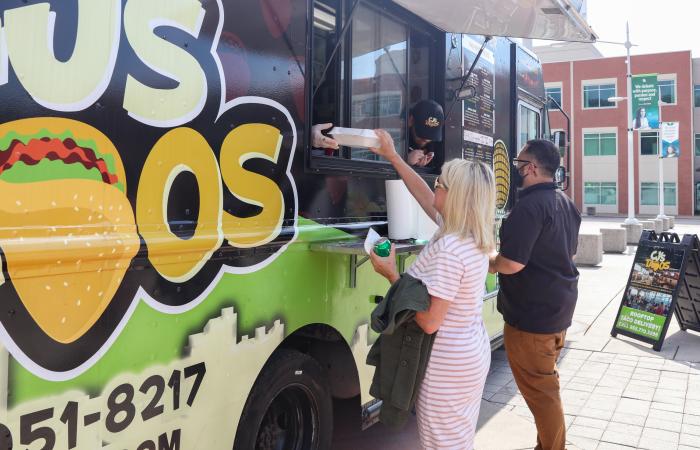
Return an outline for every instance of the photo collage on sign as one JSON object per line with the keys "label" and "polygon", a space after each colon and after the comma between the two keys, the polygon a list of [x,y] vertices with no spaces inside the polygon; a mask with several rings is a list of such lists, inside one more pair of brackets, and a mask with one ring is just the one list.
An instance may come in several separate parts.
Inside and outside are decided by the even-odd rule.
{"label": "photo collage on sign", "polygon": [[638,310],[647,312],[661,316],[667,316],[670,312],[673,294],[679,282],[683,256],[683,252],[674,251],[656,247],[640,248],[635,259],[629,285],[623,300],[623,305]]}
{"label": "photo collage on sign", "polygon": [[661,316],[666,316],[669,312],[672,299],[672,295],[664,293],[652,291],[635,287],[629,287],[624,298],[623,305],[635,309],[647,312]]}

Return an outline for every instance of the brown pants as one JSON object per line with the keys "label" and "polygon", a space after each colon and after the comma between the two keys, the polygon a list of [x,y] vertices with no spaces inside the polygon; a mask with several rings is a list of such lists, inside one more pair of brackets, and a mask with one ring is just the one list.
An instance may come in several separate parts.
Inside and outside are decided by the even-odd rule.
{"label": "brown pants", "polygon": [[564,450],[566,430],[560,392],[559,379],[556,362],[564,343],[566,331],[553,334],[537,334],[525,332],[505,324],[504,337],[507,356],[516,383],[534,417],[538,434],[536,450]]}

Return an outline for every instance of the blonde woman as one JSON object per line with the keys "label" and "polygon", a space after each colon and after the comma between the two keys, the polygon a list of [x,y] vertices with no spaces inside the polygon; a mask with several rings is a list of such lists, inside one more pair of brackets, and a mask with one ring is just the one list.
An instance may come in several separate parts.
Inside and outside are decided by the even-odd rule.
{"label": "blonde woman", "polygon": [[[427,334],[437,333],[425,376],[418,395],[417,406],[419,433],[423,447],[427,449],[449,449],[470,450],[474,448],[474,439],[482,394],[490,363],[490,342],[482,317],[482,299],[488,268],[489,255],[495,247],[494,236],[495,184],[492,169],[483,163],[456,159],[445,163],[432,191],[422,178],[397,154],[391,137],[386,131],[377,130],[381,147],[371,149],[392,164],[422,208],[439,225],[439,229],[407,272],[425,284],[431,297],[431,304],[427,311],[417,313],[415,320]],[[388,259],[370,255],[375,269],[392,283],[399,279],[393,248]]]}

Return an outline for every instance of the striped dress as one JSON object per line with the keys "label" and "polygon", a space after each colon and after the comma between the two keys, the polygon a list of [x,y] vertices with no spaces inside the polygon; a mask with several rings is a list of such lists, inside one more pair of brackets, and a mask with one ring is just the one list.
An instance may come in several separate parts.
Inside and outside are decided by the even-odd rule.
{"label": "striped dress", "polygon": [[472,238],[462,240],[452,234],[430,241],[407,272],[423,282],[431,295],[451,302],[443,323],[437,333],[425,376],[419,391],[417,402],[417,412],[419,432],[422,445],[425,449],[438,449],[473,450],[481,399],[491,359],[490,342],[482,317],[482,300],[488,268],[488,256],[477,248]]}

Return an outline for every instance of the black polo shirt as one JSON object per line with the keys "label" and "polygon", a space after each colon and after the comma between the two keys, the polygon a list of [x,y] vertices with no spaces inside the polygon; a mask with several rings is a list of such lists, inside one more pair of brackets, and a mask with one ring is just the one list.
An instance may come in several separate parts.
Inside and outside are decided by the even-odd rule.
{"label": "black polo shirt", "polygon": [[500,288],[498,296],[498,309],[503,315],[506,323],[527,332],[544,334],[560,332],[568,328],[571,323],[577,299],[578,272],[572,258],[576,254],[581,217],[574,203],[552,183],[541,183],[522,190],[519,195],[519,199],[502,225],[500,232],[500,254],[506,258],[524,265],[524,269],[514,275],[500,275]]}

